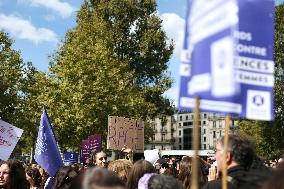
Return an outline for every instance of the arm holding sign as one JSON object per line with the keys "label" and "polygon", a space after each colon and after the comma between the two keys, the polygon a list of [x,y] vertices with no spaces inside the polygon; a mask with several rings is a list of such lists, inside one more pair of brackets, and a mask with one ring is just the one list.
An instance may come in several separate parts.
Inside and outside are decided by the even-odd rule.
{"label": "arm holding sign", "polygon": [[122,151],[125,155],[125,159],[130,160],[133,164],[133,150],[126,145],[123,145],[125,146],[121,149],[121,153]]}

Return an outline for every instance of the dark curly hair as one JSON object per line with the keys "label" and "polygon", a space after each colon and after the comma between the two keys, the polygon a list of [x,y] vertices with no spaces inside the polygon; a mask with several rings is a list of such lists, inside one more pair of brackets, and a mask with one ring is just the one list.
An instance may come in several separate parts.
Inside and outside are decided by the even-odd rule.
{"label": "dark curly hair", "polygon": [[42,178],[40,173],[38,169],[34,169],[30,167],[27,167],[26,170],[25,169],[27,175],[33,179],[34,186],[39,187],[41,186]]}

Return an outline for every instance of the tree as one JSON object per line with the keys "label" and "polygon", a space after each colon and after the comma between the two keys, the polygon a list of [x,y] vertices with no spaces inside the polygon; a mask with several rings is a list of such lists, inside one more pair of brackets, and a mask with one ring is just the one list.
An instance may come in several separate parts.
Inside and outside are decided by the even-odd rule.
{"label": "tree", "polygon": [[0,32],[0,118],[5,121],[12,123],[14,123],[17,113],[21,98],[20,100],[18,93],[20,89],[22,77],[23,77],[22,71],[24,64],[20,56],[19,52],[12,49],[12,45],[13,41],[9,38],[7,34],[3,32]]}
{"label": "tree", "polygon": [[61,46],[54,55],[50,65],[49,79],[53,83],[44,97],[54,126],[59,138],[59,142],[67,147],[76,147],[81,140],[94,133],[102,133],[106,138],[107,130],[107,116],[111,115],[147,118],[148,116],[153,117],[159,114],[172,114],[173,110],[170,101],[161,95],[170,87],[172,82],[167,72],[168,62],[173,50],[172,41],[168,40],[161,26],[161,21],[156,12],[156,3],[152,0],[142,1],[116,0],[84,1],[77,15],[77,26],[68,32]]}
{"label": "tree", "polygon": [[255,121],[250,121],[244,120],[240,122],[240,131],[249,135],[253,137],[256,142],[257,150],[260,155],[266,158],[270,159],[278,157],[283,154],[284,144],[283,138],[284,136],[284,88],[284,77],[283,73],[284,63],[283,65],[284,59],[284,24],[284,5],[283,3],[275,8],[275,24],[274,43],[275,75],[274,98],[274,103],[275,119],[273,122]]}

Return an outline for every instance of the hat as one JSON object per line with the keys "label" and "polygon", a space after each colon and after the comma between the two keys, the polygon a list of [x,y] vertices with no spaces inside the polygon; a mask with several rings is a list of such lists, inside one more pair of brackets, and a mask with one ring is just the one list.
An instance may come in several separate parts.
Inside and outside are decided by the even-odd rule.
{"label": "hat", "polygon": [[145,160],[149,161],[152,165],[153,164],[159,159],[159,151],[158,149],[155,149],[151,150],[145,150],[144,153]]}

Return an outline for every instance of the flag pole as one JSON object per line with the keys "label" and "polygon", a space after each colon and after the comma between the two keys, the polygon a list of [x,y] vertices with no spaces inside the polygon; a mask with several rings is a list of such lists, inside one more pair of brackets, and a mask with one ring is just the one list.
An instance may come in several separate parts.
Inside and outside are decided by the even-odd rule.
{"label": "flag pole", "polygon": [[200,127],[199,123],[200,107],[200,99],[197,97],[195,97],[195,101],[194,116],[193,125],[192,140],[193,148],[194,152],[192,162],[192,183],[190,189],[197,189],[199,188],[198,177],[198,173],[199,169],[198,168],[199,166],[198,151],[200,147]]}
{"label": "flag pole", "polygon": [[222,189],[226,189],[228,188],[227,183],[227,160],[228,144],[228,135],[230,120],[230,116],[226,115],[225,120],[225,127],[224,140],[224,144],[223,149],[224,147],[223,161],[224,159],[222,166]]}

